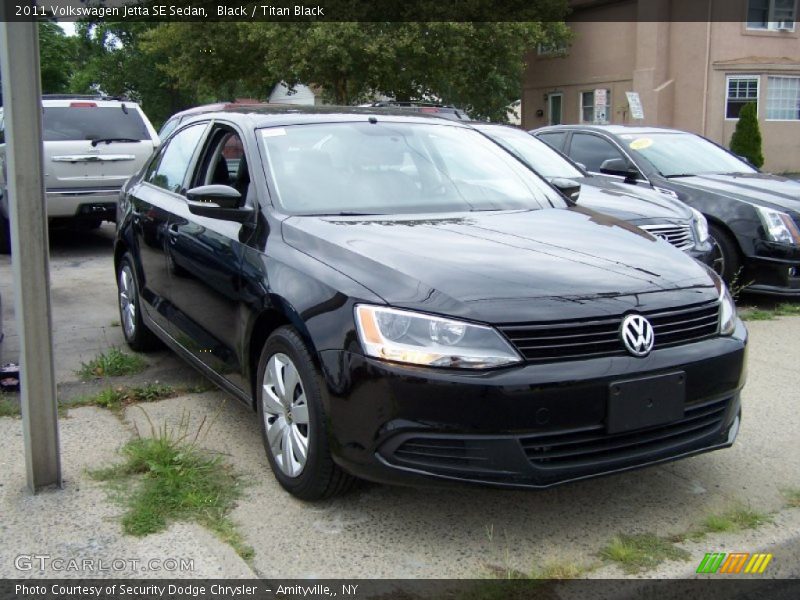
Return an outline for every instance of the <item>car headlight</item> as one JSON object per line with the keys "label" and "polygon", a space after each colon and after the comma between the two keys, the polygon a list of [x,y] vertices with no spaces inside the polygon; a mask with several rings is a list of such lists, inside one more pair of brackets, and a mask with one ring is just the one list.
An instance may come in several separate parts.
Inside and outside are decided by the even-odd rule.
{"label": "car headlight", "polygon": [[693,217],[692,221],[697,239],[697,242],[701,244],[707,242],[710,236],[707,219],[702,213],[695,209],[690,207]]}
{"label": "car headlight", "polygon": [[720,282],[721,286],[720,297],[719,328],[720,335],[732,335],[736,326],[736,317],[737,313],[734,301],[727,287],[724,283]]}
{"label": "car headlight", "polygon": [[800,233],[791,217],[787,214],[783,212],[763,207],[755,207],[764,226],[767,238],[773,241],[786,244],[800,245]]}
{"label": "car headlight", "polygon": [[512,347],[496,330],[490,327],[427,315],[405,310],[358,304],[355,309],[355,319],[360,340],[366,354],[379,359],[425,366],[476,369],[492,368],[517,363],[522,360]]}

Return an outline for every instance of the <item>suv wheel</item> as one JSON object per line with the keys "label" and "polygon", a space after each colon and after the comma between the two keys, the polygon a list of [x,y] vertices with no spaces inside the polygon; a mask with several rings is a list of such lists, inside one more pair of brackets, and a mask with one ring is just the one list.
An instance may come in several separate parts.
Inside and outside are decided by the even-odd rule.
{"label": "suv wheel", "polygon": [[739,272],[741,265],[738,248],[736,243],[727,232],[715,225],[709,225],[710,239],[713,249],[713,260],[712,267],[715,272],[722,277],[725,282],[729,284],[735,279]]}
{"label": "suv wheel", "polygon": [[120,316],[120,323],[127,343],[134,351],[145,351],[157,349],[161,346],[161,342],[143,322],[140,307],[140,301],[132,258],[130,254],[126,253],[119,262],[117,275],[118,291],[118,300]]}
{"label": "suv wheel", "polygon": [[287,326],[277,329],[268,339],[262,351],[258,367],[257,390],[257,404],[263,443],[273,474],[284,489],[302,500],[317,500],[341,494],[350,488],[355,480],[334,463],[329,449],[327,423],[322,402],[321,378],[302,339],[292,328]]}

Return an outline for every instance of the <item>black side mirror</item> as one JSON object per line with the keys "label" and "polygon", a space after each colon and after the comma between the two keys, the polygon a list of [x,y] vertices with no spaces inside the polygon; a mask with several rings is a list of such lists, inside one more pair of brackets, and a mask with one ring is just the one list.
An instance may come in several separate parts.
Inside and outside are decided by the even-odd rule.
{"label": "black side mirror", "polygon": [[581,184],[572,180],[564,178],[555,178],[550,180],[550,183],[566,197],[575,203],[577,203],[581,189]]}
{"label": "black side mirror", "polygon": [[210,218],[240,222],[246,222],[252,218],[255,210],[251,207],[242,205],[242,197],[238,190],[230,186],[222,185],[209,185],[192,188],[186,192],[187,202],[189,211],[193,214]]}
{"label": "black side mirror", "polygon": [[620,176],[624,177],[626,183],[635,183],[640,175],[639,170],[632,164],[624,158],[615,158],[613,159],[608,159],[601,164],[600,170],[601,174]]}

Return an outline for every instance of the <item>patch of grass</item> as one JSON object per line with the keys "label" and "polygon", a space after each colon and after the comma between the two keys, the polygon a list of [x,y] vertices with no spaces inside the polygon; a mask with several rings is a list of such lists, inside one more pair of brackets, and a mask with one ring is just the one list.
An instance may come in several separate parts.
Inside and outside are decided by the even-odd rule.
{"label": "patch of grass", "polygon": [[655,567],[667,560],[686,560],[690,558],[690,553],[676,546],[670,540],[651,534],[626,535],[622,534],[613,538],[599,553],[600,558],[617,563],[625,572],[631,574],[639,572],[645,569]]}
{"label": "patch of grass", "polygon": [[183,419],[176,433],[165,426],[152,437],[136,437],[120,449],[124,459],[122,463],[89,473],[94,479],[105,482],[116,492],[117,499],[126,507],[122,520],[123,531],[127,534],[139,537],[165,530],[174,521],[193,521],[205,526],[234,548],[245,560],[253,557],[253,549],[245,545],[242,537],[228,516],[241,492],[241,484],[229,465],[223,462],[219,456],[210,455],[196,445],[202,424],[191,441],[186,433],[189,419]]}
{"label": "patch of grass", "polygon": [[0,394],[0,417],[19,417],[21,413],[20,401],[14,398],[6,397],[6,394]]}
{"label": "patch of grass", "polygon": [[120,327],[121,325],[119,321],[112,321],[110,324],[111,327]]}
{"label": "patch of grass", "polygon": [[796,488],[787,488],[780,491],[786,500],[787,506],[793,508],[800,508],[800,489]]}
{"label": "patch of grass", "polygon": [[536,565],[530,572],[524,572],[516,569],[498,566],[499,565],[487,565],[486,569],[490,578],[499,579],[520,579],[543,580],[553,579],[558,580],[579,578],[597,567],[592,566],[582,565],[573,562],[565,561],[550,561],[540,567]]}
{"label": "patch of grass", "polygon": [[128,405],[139,402],[152,402],[175,396],[178,392],[170,386],[156,382],[134,387],[109,387],[92,396],[83,396],[70,403],[71,407],[84,406],[97,406],[117,411]]}
{"label": "patch of grass", "polygon": [[207,379],[203,379],[193,384],[184,386],[179,390],[180,392],[193,393],[202,393],[216,389],[216,386]]}
{"label": "patch of grass", "polygon": [[141,356],[133,354],[127,354],[114,346],[105,353],[101,353],[87,363],[82,363],[82,368],[76,373],[84,380],[112,376],[130,375],[143,371],[148,365]]}
{"label": "patch of grass", "polygon": [[734,532],[746,529],[754,529],[766,523],[772,522],[772,518],[767,513],[761,513],[745,507],[738,507],[722,513],[708,516],[704,521],[702,527],[702,531],[706,533],[729,532]]}
{"label": "patch of grass", "polygon": [[772,308],[742,308],[739,312],[741,319],[748,321],[757,321],[772,320],[777,317],[788,316],[800,316],[800,304],[786,303],[781,303]]}

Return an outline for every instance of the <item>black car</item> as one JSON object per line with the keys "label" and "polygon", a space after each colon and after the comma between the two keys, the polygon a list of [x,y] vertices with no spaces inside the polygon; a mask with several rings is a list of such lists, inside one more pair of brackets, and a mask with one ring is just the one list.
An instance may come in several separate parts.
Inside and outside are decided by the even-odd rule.
{"label": "black car", "polygon": [[540,175],[584,206],[629,222],[670,243],[706,264],[713,265],[713,248],[710,242],[707,221],[702,214],[678,200],[653,191],[634,187],[603,177],[594,176],[553,148],[524,131],[514,127],[484,123],[472,123],[473,127],[509,151]]}
{"label": "black car", "polygon": [[257,411],[269,462],[280,485],[299,498],[317,499],[343,491],[357,478],[408,484],[455,481],[533,488],[662,462],[732,445],[738,432],[747,335],[724,284],[709,268],[630,224],[567,202],[554,188],[501,148],[468,126],[439,118],[348,108],[287,110],[243,109],[201,114],[183,121],[139,174],[126,184],[120,204],[114,254],[124,335],[132,348],[143,351],[162,341],[222,387]]}
{"label": "black car", "polygon": [[727,280],[755,293],[782,295],[800,295],[800,183],[787,178],[760,172],[743,159],[701,136],[676,130],[640,127],[575,125],[547,127],[530,132],[593,172],[634,185],[650,188],[679,199],[704,214],[708,220],[715,254],[715,270]]}

